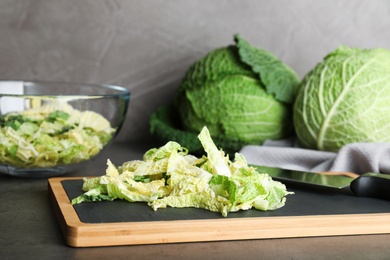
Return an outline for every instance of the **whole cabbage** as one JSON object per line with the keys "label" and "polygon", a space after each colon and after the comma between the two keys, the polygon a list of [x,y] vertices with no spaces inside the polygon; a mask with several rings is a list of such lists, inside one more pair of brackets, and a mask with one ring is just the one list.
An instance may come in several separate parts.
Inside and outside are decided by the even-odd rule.
{"label": "whole cabbage", "polygon": [[342,46],[326,56],[323,61],[305,76],[299,88],[294,106],[294,126],[300,146],[312,149],[336,151],[346,144],[356,142],[390,142],[390,50],[378,48],[374,49],[359,49]]}
{"label": "whole cabbage", "polygon": [[176,108],[179,114],[182,126],[185,131],[197,133],[206,125],[212,137],[222,137],[247,143],[260,144],[267,139],[280,139],[293,134],[292,111],[292,105],[299,79],[296,73],[290,68],[269,52],[263,49],[253,47],[239,35],[235,35],[236,45],[215,49],[193,64],[187,72],[180,86],[176,103]]}

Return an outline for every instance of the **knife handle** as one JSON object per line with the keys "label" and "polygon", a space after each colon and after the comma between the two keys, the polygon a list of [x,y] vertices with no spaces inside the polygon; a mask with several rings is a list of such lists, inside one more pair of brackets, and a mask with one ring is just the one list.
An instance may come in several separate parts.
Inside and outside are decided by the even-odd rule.
{"label": "knife handle", "polygon": [[370,173],[365,173],[350,183],[350,188],[355,195],[363,197],[371,197],[383,199],[390,200],[390,174]]}

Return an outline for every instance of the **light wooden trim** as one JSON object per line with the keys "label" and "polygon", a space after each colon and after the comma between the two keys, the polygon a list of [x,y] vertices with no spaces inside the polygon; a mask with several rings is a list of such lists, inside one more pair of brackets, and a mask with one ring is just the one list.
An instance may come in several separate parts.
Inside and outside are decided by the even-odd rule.
{"label": "light wooden trim", "polygon": [[211,241],[280,238],[322,236],[356,235],[365,234],[377,234],[390,233],[390,213],[351,214],[300,216],[284,216],[241,218],[230,218],[195,220],[183,220],[161,221],[106,223],[91,224],[81,222],[61,183],[62,180],[81,179],[79,178],[64,178],[60,177],[49,179],[49,187],[52,204],[67,244],[73,247],[85,247],[148,244]]}

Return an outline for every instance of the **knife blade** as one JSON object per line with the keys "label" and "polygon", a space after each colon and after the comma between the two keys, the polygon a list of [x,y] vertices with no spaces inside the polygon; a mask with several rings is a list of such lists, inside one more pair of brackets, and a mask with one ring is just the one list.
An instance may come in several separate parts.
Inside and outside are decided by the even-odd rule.
{"label": "knife blade", "polygon": [[319,186],[338,189],[350,189],[355,196],[364,197],[372,197],[386,200],[390,200],[390,174],[377,173],[369,172],[361,175],[349,172],[321,172],[299,171],[273,167],[254,165],[249,165],[256,168],[259,173],[267,173],[274,179],[282,182],[285,181],[304,184],[308,185]]}

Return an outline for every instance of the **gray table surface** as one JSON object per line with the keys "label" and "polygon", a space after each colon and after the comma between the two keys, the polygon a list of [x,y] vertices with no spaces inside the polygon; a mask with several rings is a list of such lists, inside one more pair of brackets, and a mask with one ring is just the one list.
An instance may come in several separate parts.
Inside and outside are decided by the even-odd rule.
{"label": "gray table surface", "polygon": [[[0,259],[52,259],[56,258],[69,259],[164,259],[306,259],[390,259],[390,234],[378,235],[343,236],[278,239],[271,239],[186,243],[126,246],[83,248],[74,248],[67,246],[63,237],[49,200],[47,179],[14,178],[0,173]],[[87,167],[66,176],[81,176],[100,175],[104,174],[106,159],[110,158],[113,163],[118,165],[125,161],[142,158],[142,154],[151,146],[147,144],[116,143],[104,152]]]}

